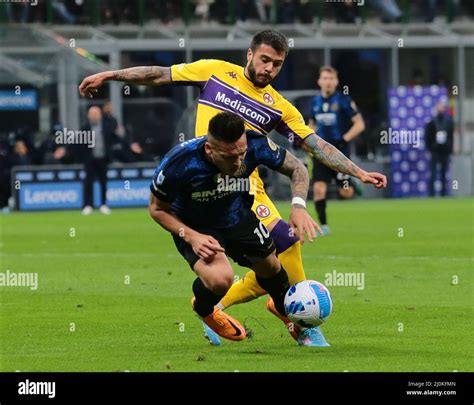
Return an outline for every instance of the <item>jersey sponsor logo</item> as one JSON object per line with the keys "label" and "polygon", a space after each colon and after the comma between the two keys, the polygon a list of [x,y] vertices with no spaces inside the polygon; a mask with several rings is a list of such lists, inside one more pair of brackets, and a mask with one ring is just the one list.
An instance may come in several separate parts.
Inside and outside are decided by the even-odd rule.
{"label": "jersey sponsor logo", "polygon": [[241,100],[230,97],[224,92],[218,91],[213,100],[230,107],[234,111],[242,113],[245,117],[261,125],[264,125],[269,123],[271,119],[270,115],[264,112],[260,111],[251,105],[246,103]]}
{"label": "jersey sponsor logo", "polygon": [[191,195],[191,198],[196,200],[201,201],[209,200],[210,197],[214,197],[216,195],[217,191],[217,189],[213,189],[215,190],[210,190],[193,192]]}
{"label": "jersey sponsor logo", "polygon": [[318,125],[331,126],[336,124],[337,118],[336,114],[334,112],[330,112],[328,113],[324,113],[316,114],[315,117],[318,124]]}
{"label": "jersey sponsor logo", "polygon": [[267,218],[270,214],[271,213],[270,209],[266,206],[262,204],[259,204],[256,209],[256,212],[259,217],[263,218]]}
{"label": "jersey sponsor logo", "polygon": [[273,104],[275,103],[273,98],[272,97],[269,93],[265,93],[263,96],[263,100],[267,103],[269,104]]}
{"label": "jersey sponsor logo", "polygon": [[236,91],[236,88],[220,80],[213,76],[209,80],[199,98],[199,103],[212,107],[219,110],[233,112],[241,116],[246,122],[262,132],[267,133],[274,129],[276,124],[281,121],[282,112],[274,109],[248,96],[241,91]]}
{"label": "jersey sponsor logo", "polygon": [[201,202],[205,202],[216,201],[235,193],[235,190],[224,190],[222,191],[216,188],[212,190],[198,191],[191,193],[191,199],[197,201]]}

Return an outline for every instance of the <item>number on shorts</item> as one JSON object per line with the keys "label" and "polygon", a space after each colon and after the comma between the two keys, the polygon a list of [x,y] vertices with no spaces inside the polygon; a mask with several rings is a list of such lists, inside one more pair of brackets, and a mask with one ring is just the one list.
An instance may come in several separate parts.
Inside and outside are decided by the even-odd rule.
{"label": "number on shorts", "polygon": [[263,245],[265,242],[265,238],[267,238],[270,236],[269,232],[265,226],[262,222],[259,222],[259,224],[257,228],[255,228],[254,233],[255,234],[259,237],[260,243]]}

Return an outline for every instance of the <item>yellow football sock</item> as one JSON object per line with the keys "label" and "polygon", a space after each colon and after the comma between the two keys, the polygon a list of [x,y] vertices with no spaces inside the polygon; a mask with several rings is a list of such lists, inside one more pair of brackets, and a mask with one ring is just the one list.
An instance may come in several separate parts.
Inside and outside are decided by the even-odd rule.
{"label": "yellow football sock", "polygon": [[[221,308],[227,308],[233,305],[253,300],[254,299],[266,294],[266,291],[261,288],[256,279],[255,272],[249,271],[240,280],[233,284],[226,294],[222,299],[218,305]],[[289,284],[292,285],[298,282],[306,279],[302,262],[301,249],[301,243],[298,241],[286,250],[278,255],[278,257],[283,267],[288,274],[289,280]]]}

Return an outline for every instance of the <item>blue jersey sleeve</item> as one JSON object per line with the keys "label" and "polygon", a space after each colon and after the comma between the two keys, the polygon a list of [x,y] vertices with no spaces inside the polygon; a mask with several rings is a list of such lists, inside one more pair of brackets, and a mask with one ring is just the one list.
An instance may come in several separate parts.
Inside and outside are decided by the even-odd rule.
{"label": "blue jersey sleeve", "polygon": [[158,167],[155,172],[150,186],[151,193],[158,199],[167,203],[171,203],[175,200],[178,193],[177,186],[177,182],[173,181],[172,177],[172,172],[166,166],[163,161]]}
{"label": "blue jersey sleeve", "polygon": [[262,135],[255,138],[252,140],[255,142],[256,150],[256,159],[258,164],[264,165],[271,169],[275,170],[279,169],[282,165],[285,159],[286,153],[286,149],[274,143],[271,139],[266,136]]}
{"label": "blue jersey sleeve", "polygon": [[358,109],[355,103],[351,98],[350,96],[344,95],[343,94],[340,101],[341,111],[350,119],[359,113]]}

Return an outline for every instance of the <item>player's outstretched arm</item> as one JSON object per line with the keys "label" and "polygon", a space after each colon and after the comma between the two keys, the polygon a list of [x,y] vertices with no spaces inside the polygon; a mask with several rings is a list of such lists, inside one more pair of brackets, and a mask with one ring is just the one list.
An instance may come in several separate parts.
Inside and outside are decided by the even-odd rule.
{"label": "player's outstretched arm", "polygon": [[387,179],[385,175],[375,172],[367,172],[359,167],[335,147],[329,143],[325,141],[315,134],[311,134],[310,136],[306,137],[302,146],[303,149],[327,166],[338,172],[354,176],[364,183],[371,183],[377,188],[384,188],[387,184]]}
{"label": "player's outstretched arm", "polygon": [[104,83],[108,81],[118,81],[141,85],[160,85],[172,83],[171,76],[171,67],[151,66],[142,66],[140,67],[135,67],[113,71],[108,71],[102,72],[86,77],[79,86],[79,91],[81,95],[91,98]]}
{"label": "player's outstretched arm", "polygon": [[322,234],[320,227],[311,217],[306,210],[306,202],[309,186],[309,175],[307,170],[303,163],[287,150],[284,162],[278,171],[291,179],[292,201],[292,209],[290,215],[289,224],[291,228],[295,230],[300,239],[301,243],[304,243],[304,234],[306,233],[309,240],[312,241],[317,235],[316,231]]}

